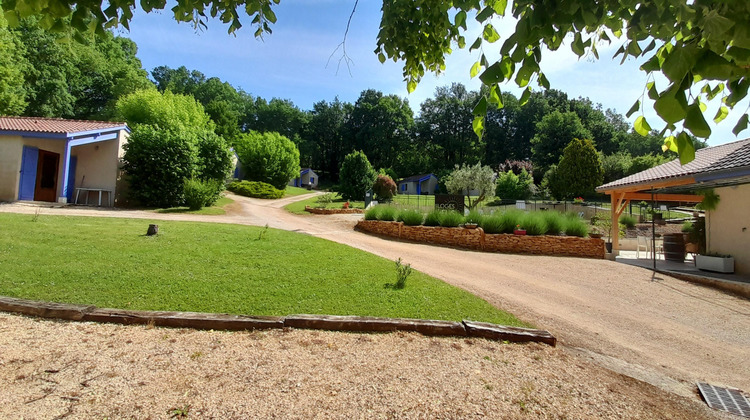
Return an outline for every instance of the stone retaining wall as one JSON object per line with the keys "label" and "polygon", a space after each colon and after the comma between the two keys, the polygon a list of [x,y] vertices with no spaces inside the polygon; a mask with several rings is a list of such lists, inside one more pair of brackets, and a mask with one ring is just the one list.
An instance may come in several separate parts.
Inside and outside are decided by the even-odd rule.
{"label": "stone retaining wall", "polygon": [[504,234],[485,234],[481,228],[472,229],[419,226],[406,226],[401,222],[390,222],[370,220],[362,220],[357,223],[355,229],[380,235],[418,242],[452,246],[492,252],[545,255],[554,255],[604,259],[606,254],[604,239],[596,238],[586,238],[562,236],[539,236]]}
{"label": "stone retaining wall", "polygon": [[305,211],[315,214],[329,215],[334,214],[349,214],[364,213],[364,209],[356,209],[352,208],[348,209],[332,209],[328,208],[324,209],[306,206]]}

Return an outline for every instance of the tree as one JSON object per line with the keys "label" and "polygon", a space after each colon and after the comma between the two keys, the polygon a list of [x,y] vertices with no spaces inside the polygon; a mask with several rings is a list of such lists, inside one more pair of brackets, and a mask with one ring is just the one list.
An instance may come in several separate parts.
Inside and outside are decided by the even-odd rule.
{"label": "tree", "polygon": [[372,188],[378,200],[386,202],[390,201],[397,192],[397,185],[391,177],[387,175],[379,174]]}
{"label": "tree", "polygon": [[29,64],[25,62],[23,46],[13,34],[7,30],[7,24],[0,11],[0,115],[20,115],[26,107],[26,92],[24,86],[24,74],[25,66]]}
{"label": "tree", "polygon": [[536,166],[549,169],[550,165],[558,163],[562,155],[564,148],[575,138],[588,138],[591,134],[583,126],[576,113],[570,112],[562,113],[556,110],[551,113],[543,117],[541,121],[537,124],[537,134],[531,139],[533,157],[532,160]]}
{"label": "tree", "polygon": [[603,178],[603,171],[600,158],[591,140],[586,140],[574,139],[565,149],[561,160],[557,168],[556,174],[557,182],[561,188],[556,191],[555,198],[560,199],[568,199],[580,196],[587,197],[593,195],[596,187],[602,184]]}
{"label": "tree", "polygon": [[212,180],[221,181],[222,191],[224,182],[228,177],[233,165],[232,158],[233,155],[225,139],[209,130],[205,130],[197,136],[197,147],[196,176],[201,180]]}
{"label": "tree", "polygon": [[116,108],[118,118],[123,118],[131,126],[142,124],[157,126],[162,129],[183,130],[194,130],[213,129],[213,124],[201,105],[193,97],[168,92],[162,93],[152,88],[135,92],[120,99],[117,103]]}
{"label": "tree", "polygon": [[446,187],[449,193],[465,195],[467,200],[469,209],[474,209],[481,202],[487,199],[494,197],[496,188],[495,179],[495,174],[489,166],[482,166],[480,162],[475,165],[471,166],[465,164],[461,167],[456,167],[447,178],[445,182]]}
{"label": "tree", "polygon": [[286,137],[274,132],[262,133],[251,131],[248,133],[244,133],[238,136],[234,144],[235,151],[241,163],[247,180],[265,182],[279,189],[285,189],[290,179],[298,177],[300,172],[299,158],[299,151],[296,145]]}
{"label": "tree", "polygon": [[646,155],[633,158],[631,165],[626,172],[626,176],[634,174],[651,168],[667,162],[673,159],[671,159],[662,155]]}
{"label": "tree", "polygon": [[630,154],[626,152],[618,152],[613,154],[600,156],[602,162],[603,176],[603,182],[608,183],[625,177],[629,172],[632,165],[632,158]]}
{"label": "tree", "polygon": [[349,200],[363,200],[365,196],[366,191],[372,187],[376,179],[376,173],[365,154],[361,151],[355,151],[345,156],[339,174],[340,185],[339,189],[343,198]]}
{"label": "tree", "polygon": [[307,131],[305,136],[308,141],[307,148],[312,158],[311,166],[329,174],[336,180],[345,152],[344,147],[344,125],[347,117],[351,110],[352,105],[348,103],[343,103],[336,98],[333,102],[320,101],[314,104],[311,112]]}
{"label": "tree", "polygon": [[534,186],[532,177],[525,169],[521,169],[520,175],[516,175],[513,171],[501,172],[498,176],[495,195],[504,200],[525,200],[531,198],[534,192]]}

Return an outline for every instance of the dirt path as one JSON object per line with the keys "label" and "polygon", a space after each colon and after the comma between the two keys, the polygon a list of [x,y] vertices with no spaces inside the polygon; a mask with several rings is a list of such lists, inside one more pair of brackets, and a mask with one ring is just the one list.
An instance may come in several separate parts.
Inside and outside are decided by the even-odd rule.
{"label": "dirt path", "polygon": [[[359,216],[301,216],[289,214],[280,208],[283,203],[232,196],[240,206],[225,216],[168,215],[127,211],[103,211],[70,208],[42,210],[46,214],[78,214],[172,220],[194,220],[259,225],[305,233],[346,244],[391,259],[402,258],[416,269],[468,290],[528,322],[549,330],[558,337],[566,350],[620,372],[683,396],[695,397],[694,382],[698,380],[750,390],[750,301],[662,275],[653,276],[649,270],[608,261],[555,257],[492,254],[387,240],[353,231],[352,227]],[[0,207],[0,211],[19,211],[33,213],[33,208],[25,209],[6,205]]]}

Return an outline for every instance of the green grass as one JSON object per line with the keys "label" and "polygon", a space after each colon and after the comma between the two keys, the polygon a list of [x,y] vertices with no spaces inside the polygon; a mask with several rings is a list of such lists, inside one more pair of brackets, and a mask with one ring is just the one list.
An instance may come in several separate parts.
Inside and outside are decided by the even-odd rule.
{"label": "green grass", "polygon": [[[304,210],[305,206],[316,207],[317,203],[317,197],[312,197],[307,199],[288,204],[283,209],[295,214],[309,214]],[[338,194],[334,192],[334,201],[327,206],[327,208],[334,208],[338,209],[343,208],[343,205],[346,201]],[[364,201],[350,201],[350,208],[355,208],[364,209]]]}
{"label": "green grass", "polygon": [[176,207],[172,208],[156,209],[155,212],[160,213],[174,213],[187,214],[210,215],[222,215],[226,214],[224,207],[234,202],[235,201],[226,197],[221,197],[213,206],[209,207],[205,207],[199,210],[191,210],[187,207]]}
{"label": "green grass", "polygon": [[291,186],[287,186],[285,190],[285,197],[290,196],[297,196],[307,194],[311,194],[313,191],[298,187]]}
{"label": "green grass", "polygon": [[[127,309],[193,311],[259,315],[282,315],[302,313],[375,316],[457,320],[468,319],[520,326],[517,319],[469,293],[417,271],[408,278],[405,289],[395,290],[385,285],[396,281],[396,263],[353,248],[311,236],[271,229],[261,236],[264,228],[223,224],[54,216],[41,215],[36,222],[33,215],[0,214],[0,268],[0,295],[22,298]],[[159,223],[159,236],[144,236],[149,223]]]}

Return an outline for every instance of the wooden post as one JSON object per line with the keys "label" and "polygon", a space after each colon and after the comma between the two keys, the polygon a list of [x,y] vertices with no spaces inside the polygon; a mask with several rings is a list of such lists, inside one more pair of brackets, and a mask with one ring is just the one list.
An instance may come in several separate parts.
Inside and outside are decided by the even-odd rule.
{"label": "wooden post", "polygon": [[614,192],[610,194],[611,202],[611,227],[610,238],[612,242],[612,252],[615,256],[619,250],[619,231],[617,209],[617,202],[616,195]]}

